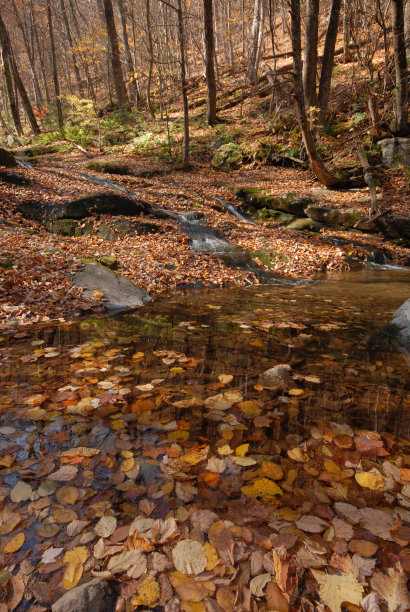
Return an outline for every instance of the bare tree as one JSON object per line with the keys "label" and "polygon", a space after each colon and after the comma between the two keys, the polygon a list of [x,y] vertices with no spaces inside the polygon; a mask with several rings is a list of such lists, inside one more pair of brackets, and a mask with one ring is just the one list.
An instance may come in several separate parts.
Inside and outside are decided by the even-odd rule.
{"label": "bare tree", "polygon": [[306,28],[304,54],[303,69],[303,83],[305,103],[307,110],[311,107],[316,107],[318,104],[316,89],[316,78],[318,54],[318,33],[319,11],[319,0],[307,0],[306,5]]}
{"label": "bare tree", "polygon": [[128,101],[123,75],[118,38],[115,22],[112,0],[103,0],[104,14],[109,43],[110,61],[116,96],[118,106],[123,107],[127,105]]}
{"label": "bare tree", "polygon": [[331,8],[327,30],[323,57],[319,87],[318,100],[320,111],[320,120],[323,120],[326,114],[327,110],[330,91],[332,73],[333,67],[336,42],[338,30],[339,19],[341,4],[341,0],[332,0]]}
{"label": "bare tree", "polygon": [[209,125],[213,125],[216,121],[216,83],[214,61],[215,50],[213,22],[213,0],[203,0],[204,14],[204,29],[205,51],[205,62],[207,89],[207,113],[206,117]]}
{"label": "bare tree", "polygon": [[254,0],[254,8],[252,26],[250,51],[249,56],[247,72],[247,77],[251,83],[255,84],[257,80],[257,76],[260,60],[261,49],[263,37],[264,15],[264,0]]}
{"label": "bare tree", "polygon": [[51,53],[52,63],[52,69],[54,86],[56,109],[57,107],[57,113],[59,129],[62,130],[64,126],[63,119],[62,108],[60,96],[60,87],[58,75],[58,71],[56,55],[55,45],[53,24],[51,6],[51,0],[47,0],[47,17],[49,33]]}
{"label": "bare tree", "polygon": [[395,111],[394,132],[401,136],[405,136],[409,133],[408,116],[408,76],[404,30],[404,11],[403,0],[391,0],[392,21],[394,52],[395,74],[396,85],[395,102]]}

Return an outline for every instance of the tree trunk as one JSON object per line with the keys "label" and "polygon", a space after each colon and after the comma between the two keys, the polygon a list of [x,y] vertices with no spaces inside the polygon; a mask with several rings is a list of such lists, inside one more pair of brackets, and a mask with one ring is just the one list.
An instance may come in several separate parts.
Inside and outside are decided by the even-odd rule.
{"label": "tree trunk", "polygon": [[343,58],[343,62],[346,63],[350,62],[352,58],[350,49],[351,33],[351,6],[352,0],[343,0],[343,45],[344,51]]}
{"label": "tree trunk", "polygon": [[[24,86],[17,68],[17,65],[14,58],[8,33],[0,13],[0,43],[3,54],[3,59],[8,66],[12,77],[21,99],[23,107],[31,126],[33,133],[37,135],[40,131]],[[17,109],[17,101],[15,96],[13,96],[16,106]],[[16,113],[18,116],[18,109]]]}
{"label": "tree trunk", "polygon": [[53,80],[54,84],[55,100],[57,111],[58,123],[60,131],[62,131],[64,126],[63,119],[62,108],[60,96],[60,89],[56,56],[54,34],[52,17],[51,6],[51,0],[47,0],[47,16],[51,50],[52,66]]}
{"label": "tree trunk", "polygon": [[318,103],[316,89],[316,80],[318,53],[318,31],[319,9],[319,0],[307,0],[306,5],[306,29],[304,55],[303,70],[303,82],[305,105],[306,109],[313,107],[317,107]]}
{"label": "tree trunk", "polygon": [[151,98],[151,88],[153,72],[154,63],[153,42],[152,38],[151,21],[150,4],[150,0],[146,0],[146,15],[147,33],[148,41],[149,63],[149,69],[147,83],[147,91],[146,95],[147,99],[147,107],[149,111],[152,118],[155,118],[155,114]]}
{"label": "tree trunk", "polygon": [[127,24],[124,0],[117,0],[120,14],[122,37],[124,47],[127,71],[127,79],[129,96],[133,104],[138,105],[138,90],[134,74],[135,72],[130,48],[128,38]]}
{"label": "tree trunk", "polygon": [[212,0],[203,0],[204,12],[204,27],[205,49],[205,61],[207,90],[207,108],[206,117],[208,125],[214,125],[216,120],[216,82],[214,64],[214,55],[215,51],[213,23],[213,5]]}
{"label": "tree trunk", "polygon": [[391,4],[394,54],[396,90],[395,101],[395,122],[394,131],[397,135],[406,136],[409,132],[407,103],[408,105],[408,75],[406,55],[404,29],[404,13],[403,0],[392,0]]}
{"label": "tree trunk", "polygon": [[123,76],[117,32],[115,24],[112,0],[103,0],[104,14],[110,50],[110,62],[118,106],[123,107],[127,105],[128,99]]}
{"label": "tree trunk", "polygon": [[261,42],[262,42],[264,14],[263,7],[263,0],[254,0],[254,6],[251,36],[251,44],[247,72],[247,77],[250,83],[255,84],[257,80],[257,76],[259,64]]}
{"label": "tree trunk", "polygon": [[18,105],[14,93],[13,83],[10,65],[9,58],[5,50],[3,45],[3,41],[1,37],[1,26],[0,29],[0,42],[2,50],[2,62],[7,94],[8,96],[10,110],[13,121],[16,131],[17,135],[20,136],[23,134],[23,130],[20,117],[18,110]]}
{"label": "tree trunk", "polygon": [[[83,68],[87,79],[88,94],[92,99],[92,100],[96,101],[96,96],[94,87],[89,69],[86,61],[83,57],[83,53],[79,52],[80,57],[82,61]],[[81,38],[81,33],[74,6],[73,0],[68,0],[69,2],[71,12],[74,26],[77,38],[79,41]]]}
{"label": "tree trunk", "polygon": [[327,111],[330,89],[336,42],[338,30],[339,19],[341,4],[341,0],[333,0],[329,19],[325,42],[319,87],[318,99],[320,111],[320,121],[323,121]]}
{"label": "tree trunk", "polygon": [[298,121],[304,144],[312,170],[319,181],[326,186],[330,186],[340,182],[336,178],[329,173],[318,155],[314,141],[309,128],[304,100],[301,52],[301,30],[300,7],[300,0],[291,0],[291,30],[292,46],[294,70],[293,69],[294,85],[294,93],[296,105],[296,112]]}
{"label": "tree trunk", "polygon": [[406,56],[408,65],[410,65],[410,0],[406,0],[405,8],[404,13],[404,30],[405,38]]}
{"label": "tree trunk", "polygon": [[185,38],[183,17],[182,0],[177,0],[177,10],[178,32],[178,39],[180,54],[181,78],[181,90],[183,103],[184,133],[182,159],[182,166],[185,170],[189,168],[189,112],[187,92],[186,69],[185,44]]}
{"label": "tree trunk", "polygon": [[66,35],[71,55],[73,68],[77,85],[78,90],[80,97],[84,98],[84,91],[81,80],[76,54],[74,50],[74,45],[69,23],[65,4],[64,0],[60,0],[60,5],[61,13],[65,28],[66,32]]}

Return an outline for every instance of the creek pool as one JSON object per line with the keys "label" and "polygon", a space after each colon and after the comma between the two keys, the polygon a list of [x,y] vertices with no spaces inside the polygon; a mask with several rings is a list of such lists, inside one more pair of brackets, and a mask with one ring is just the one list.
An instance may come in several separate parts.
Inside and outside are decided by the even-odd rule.
{"label": "creek pool", "polygon": [[[4,585],[18,568],[20,578],[30,562],[30,572],[22,579],[28,590],[16,610],[29,609],[35,600],[46,607],[67,590],[67,551],[83,547],[87,552],[75,577],[82,582],[92,578],[91,571],[107,570],[107,560],[124,545],[129,550],[128,526],[135,518],[176,520],[179,534],[204,543],[207,538],[230,579],[209,577],[198,603],[228,595],[242,575],[243,601],[236,609],[249,609],[248,590],[260,609],[265,609],[263,588],[255,594],[248,585],[256,566],[248,555],[260,555],[260,573],[275,572],[262,558],[278,539],[304,569],[323,566],[332,553],[347,554],[347,544],[315,533],[314,560],[309,561],[299,547],[305,516],[319,515],[323,524],[333,516],[330,506],[339,499],[363,508],[390,503],[390,512],[410,513],[397,507],[398,479],[386,499],[382,496],[389,474],[380,476],[382,485],[362,491],[353,477],[356,470],[380,470],[380,461],[394,451],[396,465],[406,466],[409,457],[410,415],[408,363],[380,332],[395,310],[408,298],[410,270],[363,270],[291,287],[258,285],[251,288],[189,291],[161,298],[133,313],[85,319],[75,324],[38,330],[29,336],[6,339],[0,346],[0,506],[0,560]],[[140,575],[136,569],[128,579],[135,588],[122,593],[130,611],[143,605],[141,581],[166,575],[185,609],[184,590],[165,561],[152,571],[152,550],[173,560],[171,546],[158,541],[142,549],[148,561]],[[239,532],[229,527],[235,545],[227,554],[220,536],[210,535],[195,513],[211,509],[216,518],[235,524]],[[292,384],[285,389],[266,390],[257,381],[260,373],[280,363],[291,366]],[[116,548],[97,555],[95,524],[104,516],[115,517],[116,530],[100,546]],[[376,571],[382,571],[394,555],[410,571],[409,562],[400,556],[403,537],[386,544],[389,554],[375,558]],[[365,516],[354,541],[379,541]],[[298,587],[306,601],[318,600],[309,580]],[[23,533],[25,539],[14,551],[9,539]],[[166,610],[166,601],[159,599],[149,607]],[[45,564],[43,555],[51,547],[54,552]],[[281,502],[277,498],[275,479],[281,487]],[[301,531],[291,531],[296,520]]]}

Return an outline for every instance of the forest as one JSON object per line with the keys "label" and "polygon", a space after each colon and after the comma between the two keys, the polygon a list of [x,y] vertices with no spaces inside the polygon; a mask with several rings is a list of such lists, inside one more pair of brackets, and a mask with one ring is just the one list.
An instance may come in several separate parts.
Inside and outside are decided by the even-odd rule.
{"label": "forest", "polygon": [[0,0],[0,612],[259,612],[405,612],[410,609],[410,403],[408,367],[410,363],[410,131],[409,110],[410,0]]}

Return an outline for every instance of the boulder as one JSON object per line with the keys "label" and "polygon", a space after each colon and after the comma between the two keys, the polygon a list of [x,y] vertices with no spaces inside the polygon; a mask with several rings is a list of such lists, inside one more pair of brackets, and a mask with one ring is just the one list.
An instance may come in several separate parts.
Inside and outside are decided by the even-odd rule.
{"label": "boulder", "polygon": [[71,219],[58,219],[53,222],[48,224],[47,227],[48,231],[64,236],[78,236],[82,234],[81,229],[79,221]]}
{"label": "boulder", "polygon": [[246,209],[252,211],[264,209],[269,209],[284,212],[295,216],[306,217],[305,208],[314,201],[310,198],[296,198],[293,192],[281,197],[274,197],[267,193],[259,189],[255,188],[242,187],[235,190],[235,195],[246,205]]}
{"label": "boulder", "polygon": [[134,216],[150,212],[150,205],[140,200],[136,201],[116,194],[108,193],[98,193],[71,201],[54,203],[38,201],[21,202],[16,209],[27,219],[37,221],[45,225],[52,223],[58,219],[82,219],[90,216],[94,214],[104,214]]}
{"label": "boulder", "polygon": [[117,160],[112,160],[99,159],[90,161],[87,165],[87,168],[96,172],[112,174],[121,175],[126,175],[130,174],[129,166],[128,165]]}
{"label": "boulder", "polygon": [[0,148],[0,166],[11,167],[15,167],[17,166],[17,162],[13,153],[3,148]]}
{"label": "boulder", "polygon": [[0,171],[0,181],[10,184],[18,186],[23,186],[28,185],[32,182],[27,178],[19,174],[14,173],[9,171]]}
{"label": "boulder", "polygon": [[394,314],[390,322],[385,327],[383,331],[397,344],[399,348],[408,355],[410,355],[410,298],[400,306],[400,307]]}
{"label": "boulder", "polygon": [[317,222],[332,226],[339,226],[358,229],[366,228],[366,231],[378,231],[375,223],[369,222],[368,216],[365,213],[351,209],[336,209],[326,206],[319,206],[310,204],[304,209],[307,216]]}
{"label": "boulder", "polygon": [[287,364],[280,364],[276,366],[267,370],[260,375],[258,379],[258,384],[262,385],[263,387],[268,389],[275,390],[279,388],[285,388],[294,387],[295,385],[291,376],[291,367]]}
{"label": "boulder", "polygon": [[87,263],[84,267],[73,275],[71,280],[75,285],[86,288],[84,295],[90,298],[95,290],[101,291],[106,299],[105,305],[110,310],[115,310],[136,308],[151,300],[150,296],[142,289],[138,287],[128,279],[118,274],[102,265],[95,263]]}
{"label": "boulder", "polygon": [[215,169],[228,171],[236,169],[239,167],[242,161],[242,150],[240,146],[234,143],[228,143],[221,146],[216,152],[212,160],[212,165]]}
{"label": "boulder", "polygon": [[113,583],[100,579],[95,579],[74,588],[66,593],[51,606],[52,612],[114,612],[116,607],[117,593]]}
{"label": "boulder", "polygon": [[394,239],[403,239],[408,242],[410,239],[410,216],[404,216],[392,215],[390,216],[386,215],[379,217],[376,221],[378,227],[387,238]]}
{"label": "boulder", "polygon": [[383,162],[389,168],[395,167],[401,164],[406,166],[410,166],[410,138],[400,137],[395,137],[382,140],[377,144],[381,145]]}
{"label": "boulder", "polygon": [[322,227],[323,229],[323,224],[313,220],[309,218],[298,218],[291,222],[286,228],[301,231],[308,231],[319,232]]}

